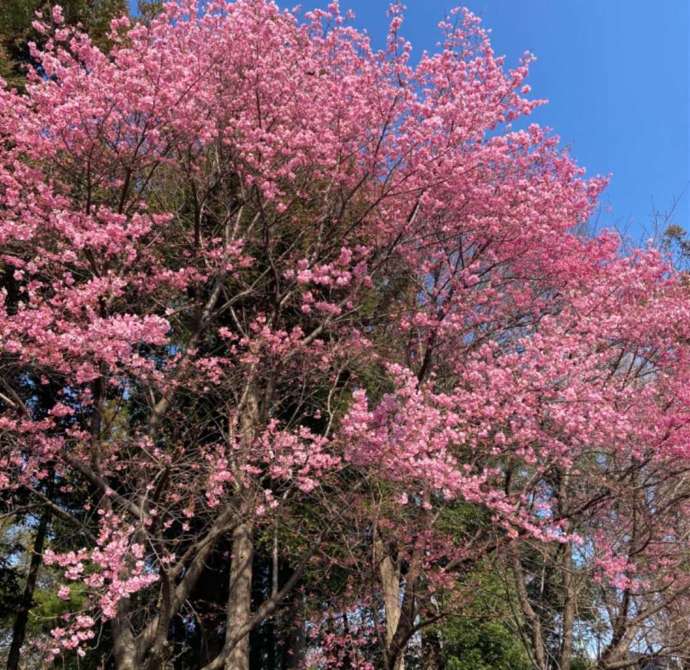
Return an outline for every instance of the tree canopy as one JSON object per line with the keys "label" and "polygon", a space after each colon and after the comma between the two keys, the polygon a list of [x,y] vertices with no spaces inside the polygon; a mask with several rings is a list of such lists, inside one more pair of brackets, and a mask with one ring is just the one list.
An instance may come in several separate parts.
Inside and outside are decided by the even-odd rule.
{"label": "tree canopy", "polygon": [[[401,32],[403,7],[392,4],[387,45],[378,52],[334,4],[299,16],[267,0],[173,0],[141,21],[124,15],[121,2],[71,3],[29,18],[27,3],[10,3],[2,17],[8,83],[0,91],[0,484],[11,533],[24,532],[25,577],[7,665],[57,667],[188,670],[478,668],[556,670],[627,668],[641,656],[687,660],[690,424],[690,306],[687,283],[663,252],[652,247],[625,253],[616,233],[581,234],[607,180],[587,177],[551,132],[525,120],[539,104],[528,88],[529,53],[512,69],[496,56],[477,16],[458,8],[441,25],[441,46],[414,63]],[[13,598],[19,592],[13,558],[0,567]],[[22,86],[19,64],[30,66]]]}

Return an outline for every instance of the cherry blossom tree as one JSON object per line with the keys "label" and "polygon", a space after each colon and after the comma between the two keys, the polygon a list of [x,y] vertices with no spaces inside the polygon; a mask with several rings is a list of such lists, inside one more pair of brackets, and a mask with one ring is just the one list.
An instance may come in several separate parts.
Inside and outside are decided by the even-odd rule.
{"label": "cherry blossom tree", "polygon": [[[49,640],[38,640],[48,655],[87,654],[107,625],[116,669],[165,668],[176,653],[174,626],[209,627],[212,638],[193,668],[248,670],[251,634],[301,593],[332,585],[330,612],[304,607],[316,665],[401,669],[416,634],[442,617],[468,566],[498,552],[517,552],[526,540],[554,546],[588,542],[608,578],[624,555],[614,535],[578,536],[578,500],[559,492],[555,475],[591,493],[614,463],[688,459],[688,290],[654,249],[624,255],[612,233],[587,240],[578,234],[606,180],[586,178],[552,135],[535,125],[512,126],[543,102],[528,97],[528,55],[511,70],[495,55],[477,17],[459,9],[441,24],[442,46],[413,65],[410,45],[401,37],[402,7],[393,4],[387,46],[377,52],[332,4],[299,17],[266,0],[192,2],[171,0],[149,24],[113,20],[106,55],[81,31],[65,26],[59,6],[33,25],[46,38],[24,96],[4,86],[0,94],[0,251],[2,255],[0,481],[8,500],[27,494],[49,507],[80,534],[77,546],[44,552],[44,562],[64,574],[58,595],[70,603],[74,588],[85,594],[79,608],[57,621]],[[213,627],[193,608],[196,590],[212,564],[219,566],[225,603]],[[475,535],[442,522],[460,505],[489,520]],[[270,552],[272,584],[256,598],[256,565]],[[50,387],[50,405],[37,412],[36,396]],[[347,652],[371,640],[378,653]]]}

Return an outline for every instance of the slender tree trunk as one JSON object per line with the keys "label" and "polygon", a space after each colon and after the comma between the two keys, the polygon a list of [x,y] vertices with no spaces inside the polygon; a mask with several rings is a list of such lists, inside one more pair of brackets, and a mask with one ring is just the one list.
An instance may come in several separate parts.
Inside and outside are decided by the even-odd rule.
{"label": "slender tree trunk", "polygon": [[546,650],[541,622],[540,618],[531,605],[525,582],[525,577],[517,548],[513,547],[509,549],[509,553],[515,581],[517,598],[521,609],[530,629],[531,645],[531,655],[535,670],[547,670]]}
{"label": "slender tree trunk", "polygon": [[[227,639],[231,640],[233,631],[238,631],[250,622],[251,614],[251,600],[253,549],[253,523],[248,519],[242,523],[234,530],[232,538],[232,556],[230,570],[230,590],[227,609],[228,627],[226,634]],[[249,635],[245,635],[230,651],[225,662],[225,670],[249,670]]]}
{"label": "slender tree trunk", "polygon": [[[234,530],[232,536],[232,552],[229,581],[229,592],[227,610],[226,650],[228,645],[233,643],[233,638],[250,623],[251,617],[253,565],[254,556],[252,510],[250,505],[242,504],[239,511],[242,521]],[[250,381],[239,408],[240,416],[240,440],[243,448],[236,466],[239,475],[254,442],[257,432],[259,420],[259,409],[258,394]],[[248,631],[228,652],[225,659],[224,670],[250,670],[250,639]]]}
{"label": "slender tree trunk", "polygon": [[302,596],[296,589],[291,593],[291,602],[288,611],[294,613],[288,622],[285,617],[281,617],[281,637],[284,636],[285,645],[282,656],[282,670],[300,670],[303,666],[306,650],[305,619],[305,608]]}
{"label": "slender tree trunk", "polygon": [[422,638],[422,649],[421,666],[422,670],[444,670],[444,664],[439,636],[436,631],[431,630],[423,633]]}
{"label": "slender tree trunk", "polygon": [[573,649],[573,629],[574,625],[576,601],[574,579],[572,571],[571,548],[569,544],[563,547],[564,552],[563,565],[563,580],[564,600],[562,626],[563,626],[562,641],[560,657],[560,670],[571,670]]}
{"label": "slender tree trunk", "polygon": [[[575,579],[573,573],[572,548],[569,542],[562,547],[563,553],[561,565],[563,590],[562,637],[560,656],[560,670],[571,670],[573,650],[573,632],[576,609]],[[559,504],[561,513],[564,517],[569,511],[568,489],[569,479],[568,473],[562,473],[561,478],[559,496]]]}
{"label": "slender tree trunk", "polygon": [[12,639],[7,661],[7,670],[18,670],[21,656],[21,650],[25,637],[29,614],[33,604],[33,597],[42,560],[43,549],[50,521],[51,513],[47,506],[42,513],[36,533],[25,586],[12,630]]}
{"label": "slender tree trunk", "polygon": [[[285,616],[279,612],[275,617],[276,627],[276,641],[280,659],[279,666],[280,670],[300,670],[303,666],[306,651],[305,620],[305,608],[302,596],[296,588],[290,593],[288,606],[286,610],[289,614]],[[274,536],[273,555],[272,598],[276,598],[281,584],[289,576],[291,571],[285,569],[281,570],[278,548],[277,532]]]}
{"label": "slender tree trunk", "polygon": [[[374,543],[374,557],[377,564],[382,587],[386,630],[386,646],[390,647],[398,627],[401,614],[400,579],[399,566],[394,563],[381,538],[377,531]],[[402,653],[396,660],[393,670],[404,670],[405,666]]]}
{"label": "slender tree trunk", "polygon": [[[630,620],[636,618],[634,611],[631,589],[627,586],[623,592],[619,610],[612,623],[611,638],[602,654],[601,663],[604,668],[626,658],[628,654],[628,646],[633,640],[635,627]],[[628,552],[634,551],[638,541],[638,526],[637,503],[633,498],[634,502],[632,509],[632,526],[630,530],[629,547]],[[634,474],[632,473],[630,483],[632,490],[636,490],[637,482]],[[632,556],[629,552],[628,557]]]}
{"label": "slender tree trunk", "polygon": [[288,633],[285,651],[283,659],[283,670],[297,670],[302,668],[304,662],[306,650],[306,639],[304,627],[304,619],[300,617],[293,622]]}

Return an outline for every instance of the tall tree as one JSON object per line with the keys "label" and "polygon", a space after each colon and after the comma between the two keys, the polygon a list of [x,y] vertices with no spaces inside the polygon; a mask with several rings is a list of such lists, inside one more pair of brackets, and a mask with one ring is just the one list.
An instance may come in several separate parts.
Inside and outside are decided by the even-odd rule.
{"label": "tall tree", "polygon": [[[402,8],[393,5],[387,47],[375,53],[365,35],[348,25],[335,3],[299,18],[266,0],[178,0],[151,19],[134,24],[126,16],[112,22],[107,53],[87,34],[68,25],[59,7],[32,28],[45,37],[25,94],[0,90],[0,249],[7,288],[0,309],[2,392],[0,483],[8,493],[38,489],[52,470],[80,508],[54,503],[64,520],[91,529],[79,546],[45,550],[44,562],[64,575],[57,594],[68,602],[77,589],[83,597],[47,636],[30,641],[49,657],[87,655],[107,638],[116,670],[163,670],[180,659],[196,670],[249,670],[252,640],[278,630],[310,665],[402,670],[421,639],[434,650],[433,631],[472,597],[471,575],[480,565],[510,556],[522,602],[531,607],[529,589],[519,577],[527,542],[548,548],[565,568],[566,546],[584,543],[604,580],[616,580],[629,543],[578,521],[604,476],[644,462],[650,469],[689,460],[690,305],[685,284],[653,249],[623,255],[616,235],[579,236],[605,180],[587,179],[551,134],[535,125],[516,131],[510,124],[542,103],[527,97],[528,56],[508,71],[475,16],[460,9],[441,25],[442,47],[413,65],[401,36]],[[29,377],[34,387],[54,389],[40,415],[22,387]],[[629,504],[607,509],[627,520]],[[524,608],[534,631],[541,623]]]}

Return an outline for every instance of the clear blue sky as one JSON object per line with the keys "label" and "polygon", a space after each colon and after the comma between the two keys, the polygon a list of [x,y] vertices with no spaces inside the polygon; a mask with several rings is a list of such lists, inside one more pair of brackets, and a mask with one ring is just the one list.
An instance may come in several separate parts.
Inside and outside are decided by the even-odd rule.
{"label": "clear blue sky", "polygon": [[[672,220],[690,231],[690,113],[688,101],[690,86],[690,2],[686,0],[466,0],[461,3],[480,16],[491,31],[495,52],[506,55],[512,65],[526,49],[538,56],[529,80],[535,96],[549,99],[550,103],[536,112],[534,120],[555,130],[589,174],[612,174],[612,181],[603,198],[600,226],[615,227],[638,242],[652,236],[652,211],[668,211],[675,198],[681,198]],[[434,49],[439,34],[435,24],[457,3],[452,0],[407,0],[407,18],[403,33],[414,44],[415,54]],[[341,8],[355,10],[357,26],[367,29],[377,47],[385,39],[387,0],[341,0]],[[327,0],[304,0],[303,9],[327,5]],[[278,0],[283,7],[293,7],[298,0]]]}

